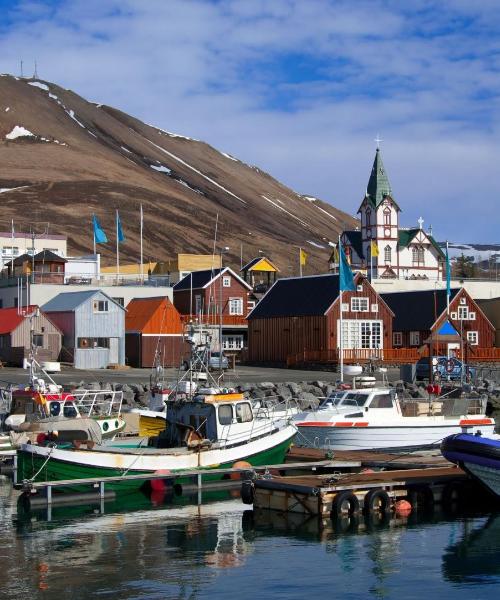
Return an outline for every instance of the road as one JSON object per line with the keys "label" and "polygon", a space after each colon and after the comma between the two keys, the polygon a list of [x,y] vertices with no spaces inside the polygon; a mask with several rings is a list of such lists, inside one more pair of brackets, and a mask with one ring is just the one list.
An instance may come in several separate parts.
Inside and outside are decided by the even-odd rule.
{"label": "road", "polygon": [[[238,385],[246,383],[250,384],[265,381],[276,383],[282,382],[317,381],[334,382],[339,379],[339,371],[300,370],[277,368],[270,368],[238,365],[236,369],[226,371],[224,379],[224,385]],[[151,369],[108,370],[104,369],[90,370],[81,370],[67,367],[63,367],[63,371],[51,375],[56,382],[64,385],[94,382],[105,382],[145,384],[150,382]],[[7,367],[0,370],[0,382],[17,384],[28,383],[28,370]],[[175,369],[166,369],[164,379],[173,382],[178,378],[179,372]],[[389,382],[399,378],[399,369],[390,369],[387,374]],[[218,373],[214,372],[215,378]]]}

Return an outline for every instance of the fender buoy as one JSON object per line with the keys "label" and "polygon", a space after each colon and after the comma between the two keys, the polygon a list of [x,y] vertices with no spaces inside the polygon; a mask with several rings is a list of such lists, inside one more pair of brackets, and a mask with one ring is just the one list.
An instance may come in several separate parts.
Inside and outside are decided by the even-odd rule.
{"label": "fender buoy", "polygon": [[[168,482],[164,479],[152,479],[150,483],[152,492],[161,492],[165,491]],[[170,470],[166,469],[161,469],[154,472],[154,474],[158,475],[162,475],[171,474]]]}
{"label": "fender buoy", "polygon": [[403,517],[407,516],[411,513],[412,509],[412,505],[409,501],[402,499],[404,500],[398,500],[395,504],[395,512],[397,516],[401,516]]}
{"label": "fender buoy", "polygon": [[347,490],[337,493],[332,503],[332,507],[331,514],[332,518],[337,518],[346,515],[352,515],[359,512],[359,501],[355,494]]}
{"label": "fender buoy", "polygon": [[[242,469],[247,468],[251,470],[252,466],[249,462],[245,461],[236,461],[232,466],[232,468],[238,469]],[[244,475],[246,474],[243,472],[231,472],[229,476],[231,480],[234,480],[245,479]]]}
{"label": "fender buoy", "polygon": [[388,494],[385,490],[379,489],[373,489],[368,491],[364,499],[363,507],[365,514],[369,514],[375,512],[386,513],[390,511],[391,507],[391,500]]}
{"label": "fender buoy", "polygon": [[243,481],[241,488],[241,498],[243,503],[246,504],[252,505],[254,501],[254,485],[252,481]]}

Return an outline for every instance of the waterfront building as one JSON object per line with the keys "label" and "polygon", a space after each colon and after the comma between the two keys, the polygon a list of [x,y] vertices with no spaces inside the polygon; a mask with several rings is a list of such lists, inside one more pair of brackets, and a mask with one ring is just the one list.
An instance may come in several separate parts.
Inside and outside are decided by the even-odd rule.
{"label": "waterfront building", "polygon": [[24,254],[32,255],[45,251],[49,251],[59,256],[63,257],[67,257],[67,237],[62,235],[27,233],[15,231],[4,231],[0,232],[0,245],[1,251],[0,258],[1,262],[0,267],[2,270],[5,263]]}
{"label": "waterfront building", "polygon": [[47,314],[49,318],[63,333],[63,350],[61,356],[62,360],[73,363],[76,368],[86,369],[99,368],[105,368],[112,364],[125,365],[125,310],[122,305],[100,290],[82,291],[61,293],[42,306],[42,311]]}

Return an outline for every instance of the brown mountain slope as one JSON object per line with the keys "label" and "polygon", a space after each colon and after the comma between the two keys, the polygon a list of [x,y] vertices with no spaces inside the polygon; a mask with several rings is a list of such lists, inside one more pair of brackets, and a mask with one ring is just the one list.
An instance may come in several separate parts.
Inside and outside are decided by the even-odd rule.
{"label": "brown mountain slope", "polygon": [[330,249],[327,242],[335,241],[339,231],[357,225],[354,218],[324,202],[297,194],[267,174],[218,151],[205,143],[162,131],[113,108],[88,102],[74,93],[49,82],[0,75],[0,198],[2,209],[0,228],[8,230],[12,217],[18,229],[40,228],[42,223],[50,223],[50,232],[68,234],[70,252],[78,253],[92,252],[91,214],[96,213],[111,243],[99,246],[105,264],[113,262],[115,209],[119,209],[126,240],[120,247],[122,261],[137,261],[139,254],[139,205],[144,207],[144,259],[165,260],[180,252],[211,252],[217,213],[219,217],[218,244],[230,246],[229,263],[239,267],[241,245],[245,262],[255,256],[260,249],[273,258],[286,276],[298,271],[298,247],[302,246],[309,256],[306,272],[324,272]]}

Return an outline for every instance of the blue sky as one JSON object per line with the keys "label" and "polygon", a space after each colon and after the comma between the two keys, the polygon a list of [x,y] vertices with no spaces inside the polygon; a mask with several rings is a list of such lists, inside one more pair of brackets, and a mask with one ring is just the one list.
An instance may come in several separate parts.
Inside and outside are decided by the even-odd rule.
{"label": "blue sky", "polygon": [[496,0],[357,0],[108,0],[0,1],[0,72],[18,73],[21,58],[29,74],[36,57],[40,77],[70,88],[91,100],[113,105],[159,127],[203,140],[265,170],[300,193],[317,196],[352,214],[357,210],[366,188],[374,154],[376,134],[381,134],[383,157],[396,200],[402,208],[401,225],[413,226],[421,215],[439,240],[499,243],[497,209],[499,193],[500,3]]}

